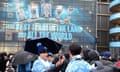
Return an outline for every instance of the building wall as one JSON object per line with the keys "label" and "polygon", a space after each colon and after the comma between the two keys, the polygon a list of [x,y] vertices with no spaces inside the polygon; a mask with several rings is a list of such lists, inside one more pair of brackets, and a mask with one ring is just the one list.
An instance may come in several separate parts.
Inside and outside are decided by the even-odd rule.
{"label": "building wall", "polygon": [[110,40],[109,45],[111,52],[115,54],[117,57],[120,56],[120,0],[115,0],[111,2],[109,6],[110,8],[111,13],[110,18],[110,30],[109,28]]}
{"label": "building wall", "polygon": [[97,11],[97,49],[100,53],[101,52],[109,50],[109,15],[110,17],[109,6],[110,0],[97,0],[97,4],[96,2],[97,8],[96,7]]}

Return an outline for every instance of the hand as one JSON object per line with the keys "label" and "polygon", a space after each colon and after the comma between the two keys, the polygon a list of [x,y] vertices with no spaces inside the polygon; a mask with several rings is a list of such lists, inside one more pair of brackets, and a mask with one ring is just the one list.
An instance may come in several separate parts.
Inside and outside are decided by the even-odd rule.
{"label": "hand", "polygon": [[55,66],[57,67],[61,65],[62,65],[65,60],[65,56],[62,56],[62,58],[60,60],[56,62]]}

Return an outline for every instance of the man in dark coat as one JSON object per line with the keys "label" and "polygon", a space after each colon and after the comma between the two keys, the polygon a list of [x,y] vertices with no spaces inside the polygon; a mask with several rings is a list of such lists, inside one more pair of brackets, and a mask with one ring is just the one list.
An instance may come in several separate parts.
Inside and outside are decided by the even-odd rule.
{"label": "man in dark coat", "polygon": [[100,61],[99,57],[99,53],[97,51],[93,50],[92,50],[88,53],[89,59],[89,61],[91,65],[94,64],[95,64],[96,68],[97,69],[95,69],[90,72],[113,72],[113,68],[110,66],[106,66],[103,64],[104,63]]}
{"label": "man in dark coat", "polygon": [[102,57],[100,61],[102,62],[104,66],[112,66],[114,64],[111,60],[112,53],[108,51],[107,51],[105,52],[104,52]]}
{"label": "man in dark coat", "polygon": [[6,67],[7,58],[7,54],[4,52],[0,54],[0,71],[4,72]]}

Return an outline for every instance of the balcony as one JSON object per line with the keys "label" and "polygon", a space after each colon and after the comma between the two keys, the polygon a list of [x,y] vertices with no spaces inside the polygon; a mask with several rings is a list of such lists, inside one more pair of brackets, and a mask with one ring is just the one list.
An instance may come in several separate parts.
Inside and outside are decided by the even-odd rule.
{"label": "balcony", "polygon": [[115,0],[111,2],[109,6],[110,10],[113,14],[115,12],[120,12],[120,0]]}
{"label": "balcony", "polygon": [[109,47],[112,48],[120,48],[120,41],[113,41],[109,43]]}
{"label": "balcony", "polygon": [[110,22],[114,24],[120,24],[120,12],[116,13],[115,13],[110,16]]}
{"label": "balcony", "polygon": [[114,27],[116,28],[111,28],[109,32],[111,34],[113,34],[120,33],[120,27]]}

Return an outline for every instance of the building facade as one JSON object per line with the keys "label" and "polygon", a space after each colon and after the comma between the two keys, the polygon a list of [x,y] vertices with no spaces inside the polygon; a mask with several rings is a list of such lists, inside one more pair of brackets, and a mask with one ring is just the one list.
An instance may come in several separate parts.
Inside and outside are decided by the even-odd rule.
{"label": "building facade", "polygon": [[111,52],[113,52],[116,56],[120,56],[120,0],[115,0],[111,2],[109,6],[111,14],[110,17],[110,30],[109,28],[110,40],[109,45]]}
{"label": "building facade", "polygon": [[96,20],[97,24],[97,49],[99,52],[108,51],[109,49],[109,15],[110,17],[109,5],[112,0],[97,0],[96,6],[97,4],[96,8],[97,7],[96,9],[97,13],[97,17],[96,15],[97,18],[97,22]]}

